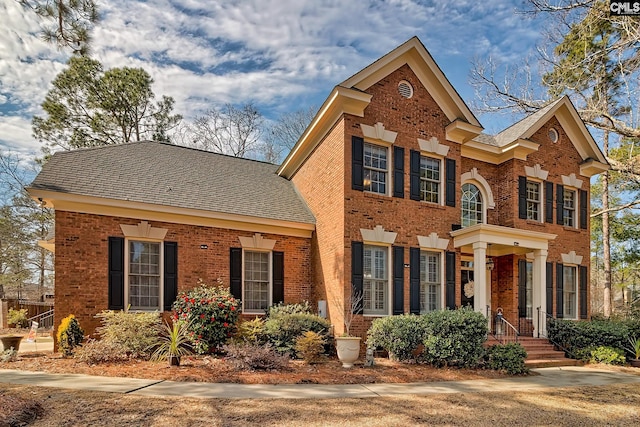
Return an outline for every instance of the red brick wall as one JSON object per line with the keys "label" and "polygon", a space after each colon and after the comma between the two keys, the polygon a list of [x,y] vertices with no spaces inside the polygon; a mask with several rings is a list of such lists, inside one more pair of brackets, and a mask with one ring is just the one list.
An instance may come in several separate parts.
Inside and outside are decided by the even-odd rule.
{"label": "red brick wall", "polygon": [[[97,313],[108,308],[108,236],[124,237],[119,224],[137,225],[141,220],[70,212],[57,210],[55,221],[56,232],[55,281],[55,326],[69,314],[74,314],[87,334],[91,334],[99,323],[93,316]],[[225,285],[229,284],[230,265],[229,254],[230,247],[241,247],[238,236],[254,236],[252,232],[180,224],[149,221],[152,227],[169,229],[164,241],[178,242],[178,292],[195,287],[200,277],[207,283],[214,284],[219,277]],[[270,234],[263,234],[263,238],[276,240],[274,251],[284,251],[285,263],[285,302],[300,302],[311,298],[311,272],[310,239]],[[202,244],[208,245],[208,249],[199,249]]]}

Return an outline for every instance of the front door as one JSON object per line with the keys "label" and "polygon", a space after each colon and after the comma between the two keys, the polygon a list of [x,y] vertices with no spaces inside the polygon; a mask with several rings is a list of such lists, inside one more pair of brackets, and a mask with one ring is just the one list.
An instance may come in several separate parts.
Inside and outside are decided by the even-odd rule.
{"label": "front door", "polygon": [[474,285],[474,280],[473,261],[463,259],[461,262],[461,307],[470,306],[472,310],[474,307],[474,296],[475,292]]}

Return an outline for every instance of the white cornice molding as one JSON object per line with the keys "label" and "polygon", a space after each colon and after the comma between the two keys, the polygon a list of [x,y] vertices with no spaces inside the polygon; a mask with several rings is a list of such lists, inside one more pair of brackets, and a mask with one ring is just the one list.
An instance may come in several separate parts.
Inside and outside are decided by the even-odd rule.
{"label": "white cornice molding", "polygon": [[239,236],[240,243],[243,249],[252,249],[269,250],[273,250],[277,240],[265,239],[260,233],[256,233],[251,237],[247,237]]}
{"label": "white cornice molding", "polygon": [[582,189],[583,180],[578,179],[575,174],[576,173],[572,173],[568,176],[563,175],[561,176],[563,184],[563,185],[573,187],[578,189]]}
{"label": "white cornice molding", "polygon": [[364,124],[360,124],[364,137],[368,139],[378,140],[386,142],[390,144],[394,143],[397,136],[397,132],[390,131],[385,129],[385,126],[381,122],[377,122],[376,124],[372,126]]}
{"label": "white cornice molding", "polygon": [[461,177],[461,182],[464,183],[468,181],[474,181],[480,184],[481,188],[481,194],[486,198],[487,208],[491,209],[495,208],[495,204],[493,194],[491,188],[489,184],[484,177],[482,177],[475,167],[468,172],[464,173]]}
{"label": "white cornice molding", "polygon": [[540,164],[535,164],[533,167],[529,166],[525,166],[525,172],[527,177],[537,178],[542,180],[546,180],[548,176],[549,172],[550,171],[543,170]]}
{"label": "white cornice molding", "polygon": [[421,151],[429,153],[433,153],[444,157],[448,155],[449,147],[445,145],[440,143],[436,137],[433,137],[428,140],[425,140],[418,138],[418,141]]}
{"label": "white cornice molding", "polygon": [[360,229],[363,241],[373,243],[393,244],[397,236],[397,232],[391,232],[385,231],[381,225],[377,225],[373,230],[365,229]]}
{"label": "white cornice molding", "polygon": [[571,264],[580,265],[582,262],[583,256],[579,255],[577,255],[575,251],[571,251],[567,254],[561,254],[561,259],[562,257],[563,264]]}
{"label": "white cornice molding", "polygon": [[417,236],[418,241],[420,248],[425,249],[429,249],[446,250],[448,246],[450,239],[439,238],[437,233],[433,232],[428,236]]}
{"label": "white cornice molding", "polygon": [[141,221],[138,225],[134,225],[120,224],[121,229],[125,237],[134,238],[144,238],[158,240],[164,240],[165,237],[169,229],[152,227],[147,221]]}

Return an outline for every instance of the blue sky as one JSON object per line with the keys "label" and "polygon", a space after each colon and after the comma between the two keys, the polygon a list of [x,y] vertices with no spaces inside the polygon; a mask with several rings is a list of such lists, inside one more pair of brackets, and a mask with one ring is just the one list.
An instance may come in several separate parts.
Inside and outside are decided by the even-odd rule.
{"label": "blue sky", "polygon": [[[170,95],[176,100],[175,110],[188,120],[212,107],[227,103],[240,104],[252,101],[267,119],[274,119],[284,112],[321,104],[334,86],[415,35],[421,40],[466,102],[471,105],[475,93],[468,82],[472,59],[492,56],[502,64],[516,66],[533,51],[541,36],[542,23],[515,12],[525,7],[522,0],[479,1],[395,0],[340,1],[336,0],[190,0],[172,1],[98,0],[102,19],[94,31],[93,56],[107,68],[127,66],[144,68],[153,76],[155,96]],[[0,5],[0,143],[2,150],[14,152],[26,158],[39,154],[39,144],[31,137],[31,117],[42,113],[40,107],[51,81],[65,66],[68,54],[38,40],[39,20],[35,15],[22,9],[16,0],[4,0]],[[480,115],[480,120],[491,133],[493,118]]]}

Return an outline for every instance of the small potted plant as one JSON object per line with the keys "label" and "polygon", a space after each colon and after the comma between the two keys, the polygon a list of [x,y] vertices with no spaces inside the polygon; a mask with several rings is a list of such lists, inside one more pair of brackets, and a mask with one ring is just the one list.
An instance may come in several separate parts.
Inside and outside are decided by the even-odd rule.
{"label": "small potted plant", "polygon": [[157,346],[151,357],[152,360],[168,360],[170,366],[179,366],[181,357],[189,355],[193,353],[193,349],[189,335],[189,323],[177,320],[170,325],[166,323],[164,325],[164,332],[160,338],[160,342]]}
{"label": "small potted plant", "polygon": [[640,338],[633,337],[628,339],[630,346],[626,350],[634,357],[629,360],[630,365],[634,367],[640,367]]}
{"label": "small potted plant", "polygon": [[[352,289],[351,293],[348,300],[348,308],[344,315],[344,321],[345,331],[343,335],[335,337],[337,354],[338,358],[342,363],[343,368],[351,368],[356,360],[359,358],[361,337],[355,337],[350,335],[350,327],[355,315],[361,310],[361,306],[363,299],[362,293]],[[335,304],[339,309],[345,309],[337,300]]]}

